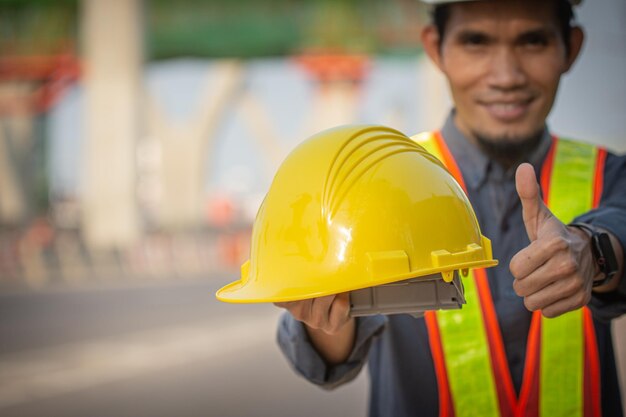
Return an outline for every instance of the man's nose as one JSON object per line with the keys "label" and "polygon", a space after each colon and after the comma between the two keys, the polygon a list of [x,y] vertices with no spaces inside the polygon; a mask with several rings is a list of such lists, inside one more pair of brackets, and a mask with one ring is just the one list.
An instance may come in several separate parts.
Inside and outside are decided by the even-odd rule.
{"label": "man's nose", "polygon": [[512,48],[503,47],[496,49],[493,53],[490,64],[488,81],[491,87],[504,90],[508,90],[518,88],[526,84],[527,78],[520,59]]}

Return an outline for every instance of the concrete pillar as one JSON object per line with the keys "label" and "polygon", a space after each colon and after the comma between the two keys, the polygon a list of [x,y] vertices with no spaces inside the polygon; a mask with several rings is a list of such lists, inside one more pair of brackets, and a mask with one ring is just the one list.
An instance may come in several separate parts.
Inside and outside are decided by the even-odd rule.
{"label": "concrete pillar", "polygon": [[421,71],[420,76],[419,91],[416,92],[416,99],[419,100],[417,120],[419,125],[418,131],[428,131],[440,128],[453,105],[450,98],[449,89],[447,82],[444,76],[424,53],[418,61],[418,71]]}
{"label": "concrete pillar", "polygon": [[213,149],[216,138],[216,131],[240,90],[242,85],[244,72],[240,61],[225,60],[216,65],[214,70],[207,73],[208,92],[202,97],[195,116],[187,124],[183,125],[170,120],[159,104],[151,97],[146,98],[146,126],[149,137],[158,142],[161,151],[160,182],[162,189],[162,196],[159,206],[159,220],[161,225],[170,230],[180,230],[197,226],[204,215],[203,208],[205,173],[210,170],[211,159],[206,157]]}
{"label": "concrete pillar", "polygon": [[92,247],[101,248],[124,247],[137,238],[139,230],[135,188],[135,146],[140,133],[140,99],[143,51],[142,0],[82,0],[83,55],[84,61],[84,83],[86,98],[86,117],[85,124],[86,146],[83,162],[83,224],[86,240]]}
{"label": "concrete pillar", "polygon": [[333,81],[331,82],[320,82],[318,86],[313,100],[311,112],[305,130],[305,135],[301,137],[307,137],[320,131],[326,129],[339,125],[354,123],[357,119],[358,103],[360,98],[360,86],[353,83],[341,81]]}

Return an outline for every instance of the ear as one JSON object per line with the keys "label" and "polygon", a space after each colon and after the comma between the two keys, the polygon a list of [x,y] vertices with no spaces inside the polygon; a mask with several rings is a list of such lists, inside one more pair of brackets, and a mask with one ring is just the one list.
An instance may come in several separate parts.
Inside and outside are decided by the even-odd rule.
{"label": "ear", "polygon": [[567,58],[566,66],[564,72],[567,72],[573,65],[579,55],[583,45],[585,36],[584,32],[581,27],[576,26],[571,29],[570,42],[570,50],[569,55]]}
{"label": "ear", "polygon": [[421,38],[422,44],[426,53],[434,64],[442,71],[442,60],[440,40],[439,32],[435,26],[431,24],[424,27],[421,32]]}

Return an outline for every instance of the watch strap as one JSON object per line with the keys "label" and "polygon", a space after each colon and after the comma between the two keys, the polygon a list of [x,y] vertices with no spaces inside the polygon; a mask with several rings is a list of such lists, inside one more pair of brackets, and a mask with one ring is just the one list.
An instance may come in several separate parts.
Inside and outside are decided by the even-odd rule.
{"label": "watch strap", "polygon": [[593,281],[593,287],[601,286],[609,282],[618,270],[617,260],[608,233],[599,231],[589,224],[581,223],[572,223],[568,225],[570,226],[578,228],[590,233],[590,243],[593,257],[600,270],[604,275],[603,279]]}

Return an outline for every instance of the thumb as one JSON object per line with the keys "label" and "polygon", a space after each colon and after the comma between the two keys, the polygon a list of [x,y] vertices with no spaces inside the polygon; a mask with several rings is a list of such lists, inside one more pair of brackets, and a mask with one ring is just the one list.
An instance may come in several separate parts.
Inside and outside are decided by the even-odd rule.
{"label": "thumb", "polygon": [[542,222],[546,216],[548,210],[541,198],[539,190],[539,185],[537,181],[534,169],[529,163],[523,163],[517,168],[516,175],[516,189],[522,204],[522,209],[523,219],[528,236],[531,242],[537,239],[538,230]]}

